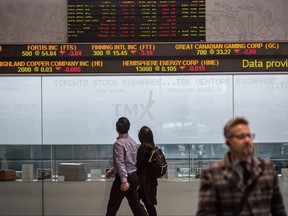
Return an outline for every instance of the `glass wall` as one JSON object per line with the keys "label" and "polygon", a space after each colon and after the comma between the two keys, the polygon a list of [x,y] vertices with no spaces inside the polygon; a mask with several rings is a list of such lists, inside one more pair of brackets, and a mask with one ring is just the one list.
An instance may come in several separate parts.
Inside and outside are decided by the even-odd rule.
{"label": "glass wall", "polygon": [[245,116],[250,122],[252,131],[256,133],[256,154],[276,162],[277,167],[282,167],[287,156],[288,134],[288,91],[287,87],[288,76],[284,74],[272,75],[260,74],[258,75],[206,75],[124,76],[69,76],[29,77],[0,77],[0,127],[1,131],[0,138],[1,158],[5,165],[21,173],[23,163],[32,163],[34,179],[39,168],[53,169],[51,175],[56,176],[59,163],[64,162],[79,162],[87,164],[87,169],[101,169],[103,175],[105,168],[111,167],[111,148],[116,136],[115,123],[119,117],[124,116],[129,117],[131,124],[130,135],[136,139],[138,129],[145,125],[149,126],[153,130],[156,143],[161,146],[171,163],[170,167],[191,169],[200,168],[221,157],[226,151],[222,130],[226,122],[234,116]]}
{"label": "glass wall", "polygon": [[[31,145],[1,145],[1,152],[6,154],[2,155],[1,167],[7,167],[10,169],[16,170],[17,179],[22,180],[22,164],[33,164],[33,179],[37,180],[41,180],[41,176],[37,176],[37,170],[42,168],[47,169],[52,169],[52,179],[57,180],[59,164],[64,163],[84,163],[88,174],[87,179],[91,180],[91,169],[94,173],[96,169],[100,171],[102,176],[96,179],[92,179],[93,180],[104,180],[105,169],[111,168],[112,164],[112,145],[51,145],[47,146]],[[168,174],[165,178],[176,180],[192,180],[200,176],[194,175],[200,170],[219,159],[226,153],[227,149],[226,144],[161,144],[159,145],[165,154],[169,165],[169,170]],[[281,168],[288,168],[288,154],[287,143],[255,143],[255,154],[266,160],[270,160],[275,166],[278,174],[281,174]]]}
{"label": "glass wall", "polygon": [[[279,175],[282,168],[288,168],[288,76],[284,74],[272,75],[261,74],[257,75],[185,75],[177,76],[171,75],[159,76],[92,76],[0,77],[0,158],[1,168],[16,170],[16,185],[12,185],[4,181],[0,182],[3,197],[11,197],[15,201],[1,204],[2,215],[8,215],[13,203],[18,203],[19,215],[53,215],[53,208],[62,209],[61,215],[67,215],[68,209],[57,203],[55,199],[58,190],[48,183],[62,184],[60,188],[67,188],[62,194],[68,207],[71,197],[68,193],[74,185],[69,182],[105,182],[104,176],[106,169],[112,167],[112,146],[116,136],[115,123],[120,116],[129,117],[131,124],[130,135],[137,140],[137,130],[146,124],[153,130],[156,144],[161,147],[167,158],[169,167],[167,175],[160,181],[171,181],[185,184],[184,191],[192,188],[185,183],[197,181],[201,174],[201,170],[223,156],[227,150],[223,136],[223,127],[228,120],[234,116],[244,116],[250,121],[251,129],[256,134],[255,145],[255,154],[274,163]],[[86,215],[98,211],[92,208],[81,214]],[[99,210],[100,216],[106,204],[105,198]],[[109,187],[105,185],[104,197],[108,196]],[[77,184],[75,191],[87,186]],[[76,199],[89,198],[83,195]],[[101,183],[98,190],[103,190]],[[29,208],[29,202],[34,204]]]}

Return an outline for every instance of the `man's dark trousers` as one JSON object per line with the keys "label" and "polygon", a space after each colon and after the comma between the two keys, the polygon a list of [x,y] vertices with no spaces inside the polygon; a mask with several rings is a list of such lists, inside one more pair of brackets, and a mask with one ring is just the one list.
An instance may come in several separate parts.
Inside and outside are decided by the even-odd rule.
{"label": "man's dark trousers", "polygon": [[135,216],[148,216],[148,214],[145,209],[143,205],[141,204],[139,199],[137,190],[139,183],[137,175],[135,171],[134,173],[128,175],[127,182],[128,180],[129,185],[129,189],[126,191],[121,191],[121,180],[118,174],[117,173],[110,192],[110,198],[108,203],[106,216],[115,216],[119,208],[124,197],[126,197],[128,201],[130,207],[132,211]]}

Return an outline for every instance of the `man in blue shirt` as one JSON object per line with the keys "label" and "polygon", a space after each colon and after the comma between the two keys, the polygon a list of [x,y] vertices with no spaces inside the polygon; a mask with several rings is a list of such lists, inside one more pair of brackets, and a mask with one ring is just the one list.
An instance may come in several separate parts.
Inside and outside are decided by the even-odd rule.
{"label": "man in blue shirt", "polygon": [[138,178],[136,172],[137,145],[138,144],[129,136],[128,132],[130,128],[130,123],[128,119],[124,117],[120,117],[116,123],[116,129],[118,133],[118,137],[114,144],[113,149],[113,168],[109,170],[106,174],[106,178],[110,178],[115,173],[115,178],[110,192],[110,196],[107,208],[106,216],[115,216],[119,208],[124,197],[127,197],[129,205],[132,211],[135,216],[148,216],[148,214],[143,206],[140,202],[138,195],[137,189],[139,185]]}

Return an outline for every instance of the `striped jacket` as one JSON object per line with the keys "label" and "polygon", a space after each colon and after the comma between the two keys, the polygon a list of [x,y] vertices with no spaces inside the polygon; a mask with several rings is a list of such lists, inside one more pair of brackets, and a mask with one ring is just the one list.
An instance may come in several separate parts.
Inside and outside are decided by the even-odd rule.
{"label": "striped jacket", "polygon": [[[197,216],[210,216],[214,215],[221,216],[232,216],[235,208],[239,205],[240,201],[245,189],[242,181],[236,171],[232,169],[232,164],[230,160],[230,153],[228,153],[223,157],[224,158],[202,171],[199,198]],[[277,176],[274,168],[271,163],[265,162],[261,167],[261,162],[258,158],[253,157],[251,178],[247,181],[247,186],[257,180],[257,184],[252,191],[249,196],[239,215],[242,216],[267,216],[271,215],[276,216],[286,216],[285,209],[281,193],[279,187]]]}

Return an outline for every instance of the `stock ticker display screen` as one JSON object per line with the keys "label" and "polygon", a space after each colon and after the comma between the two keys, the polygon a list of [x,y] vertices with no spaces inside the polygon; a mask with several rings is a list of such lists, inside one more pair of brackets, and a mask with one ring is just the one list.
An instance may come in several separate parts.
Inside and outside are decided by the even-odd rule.
{"label": "stock ticker display screen", "polygon": [[95,1],[89,0],[68,0],[68,43],[93,42],[170,42],[178,42],[182,41],[191,42],[201,42],[205,41],[205,0],[99,0]]}
{"label": "stock ticker display screen", "polygon": [[44,75],[61,74],[109,74],[113,73],[134,74],[141,73],[145,74],[156,73],[168,74],[169,73],[230,73],[243,73],[247,72],[251,73],[288,71],[288,43],[282,42],[254,42],[250,43],[107,43],[39,44],[0,45],[0,74]]}
{"label": "stock ticker display screen", "polygon": [[271,41],[263,42],[239,42],[215,43],[205,42],[206,29],[205,24],[205,0],[97,0],[68,0],[68,43],[56,44],[0,44],[0,75],[15,74],[23,75],[82,74],[153,74],[208,73],[243,73],[284,72],[288,71],[288,43]]}

